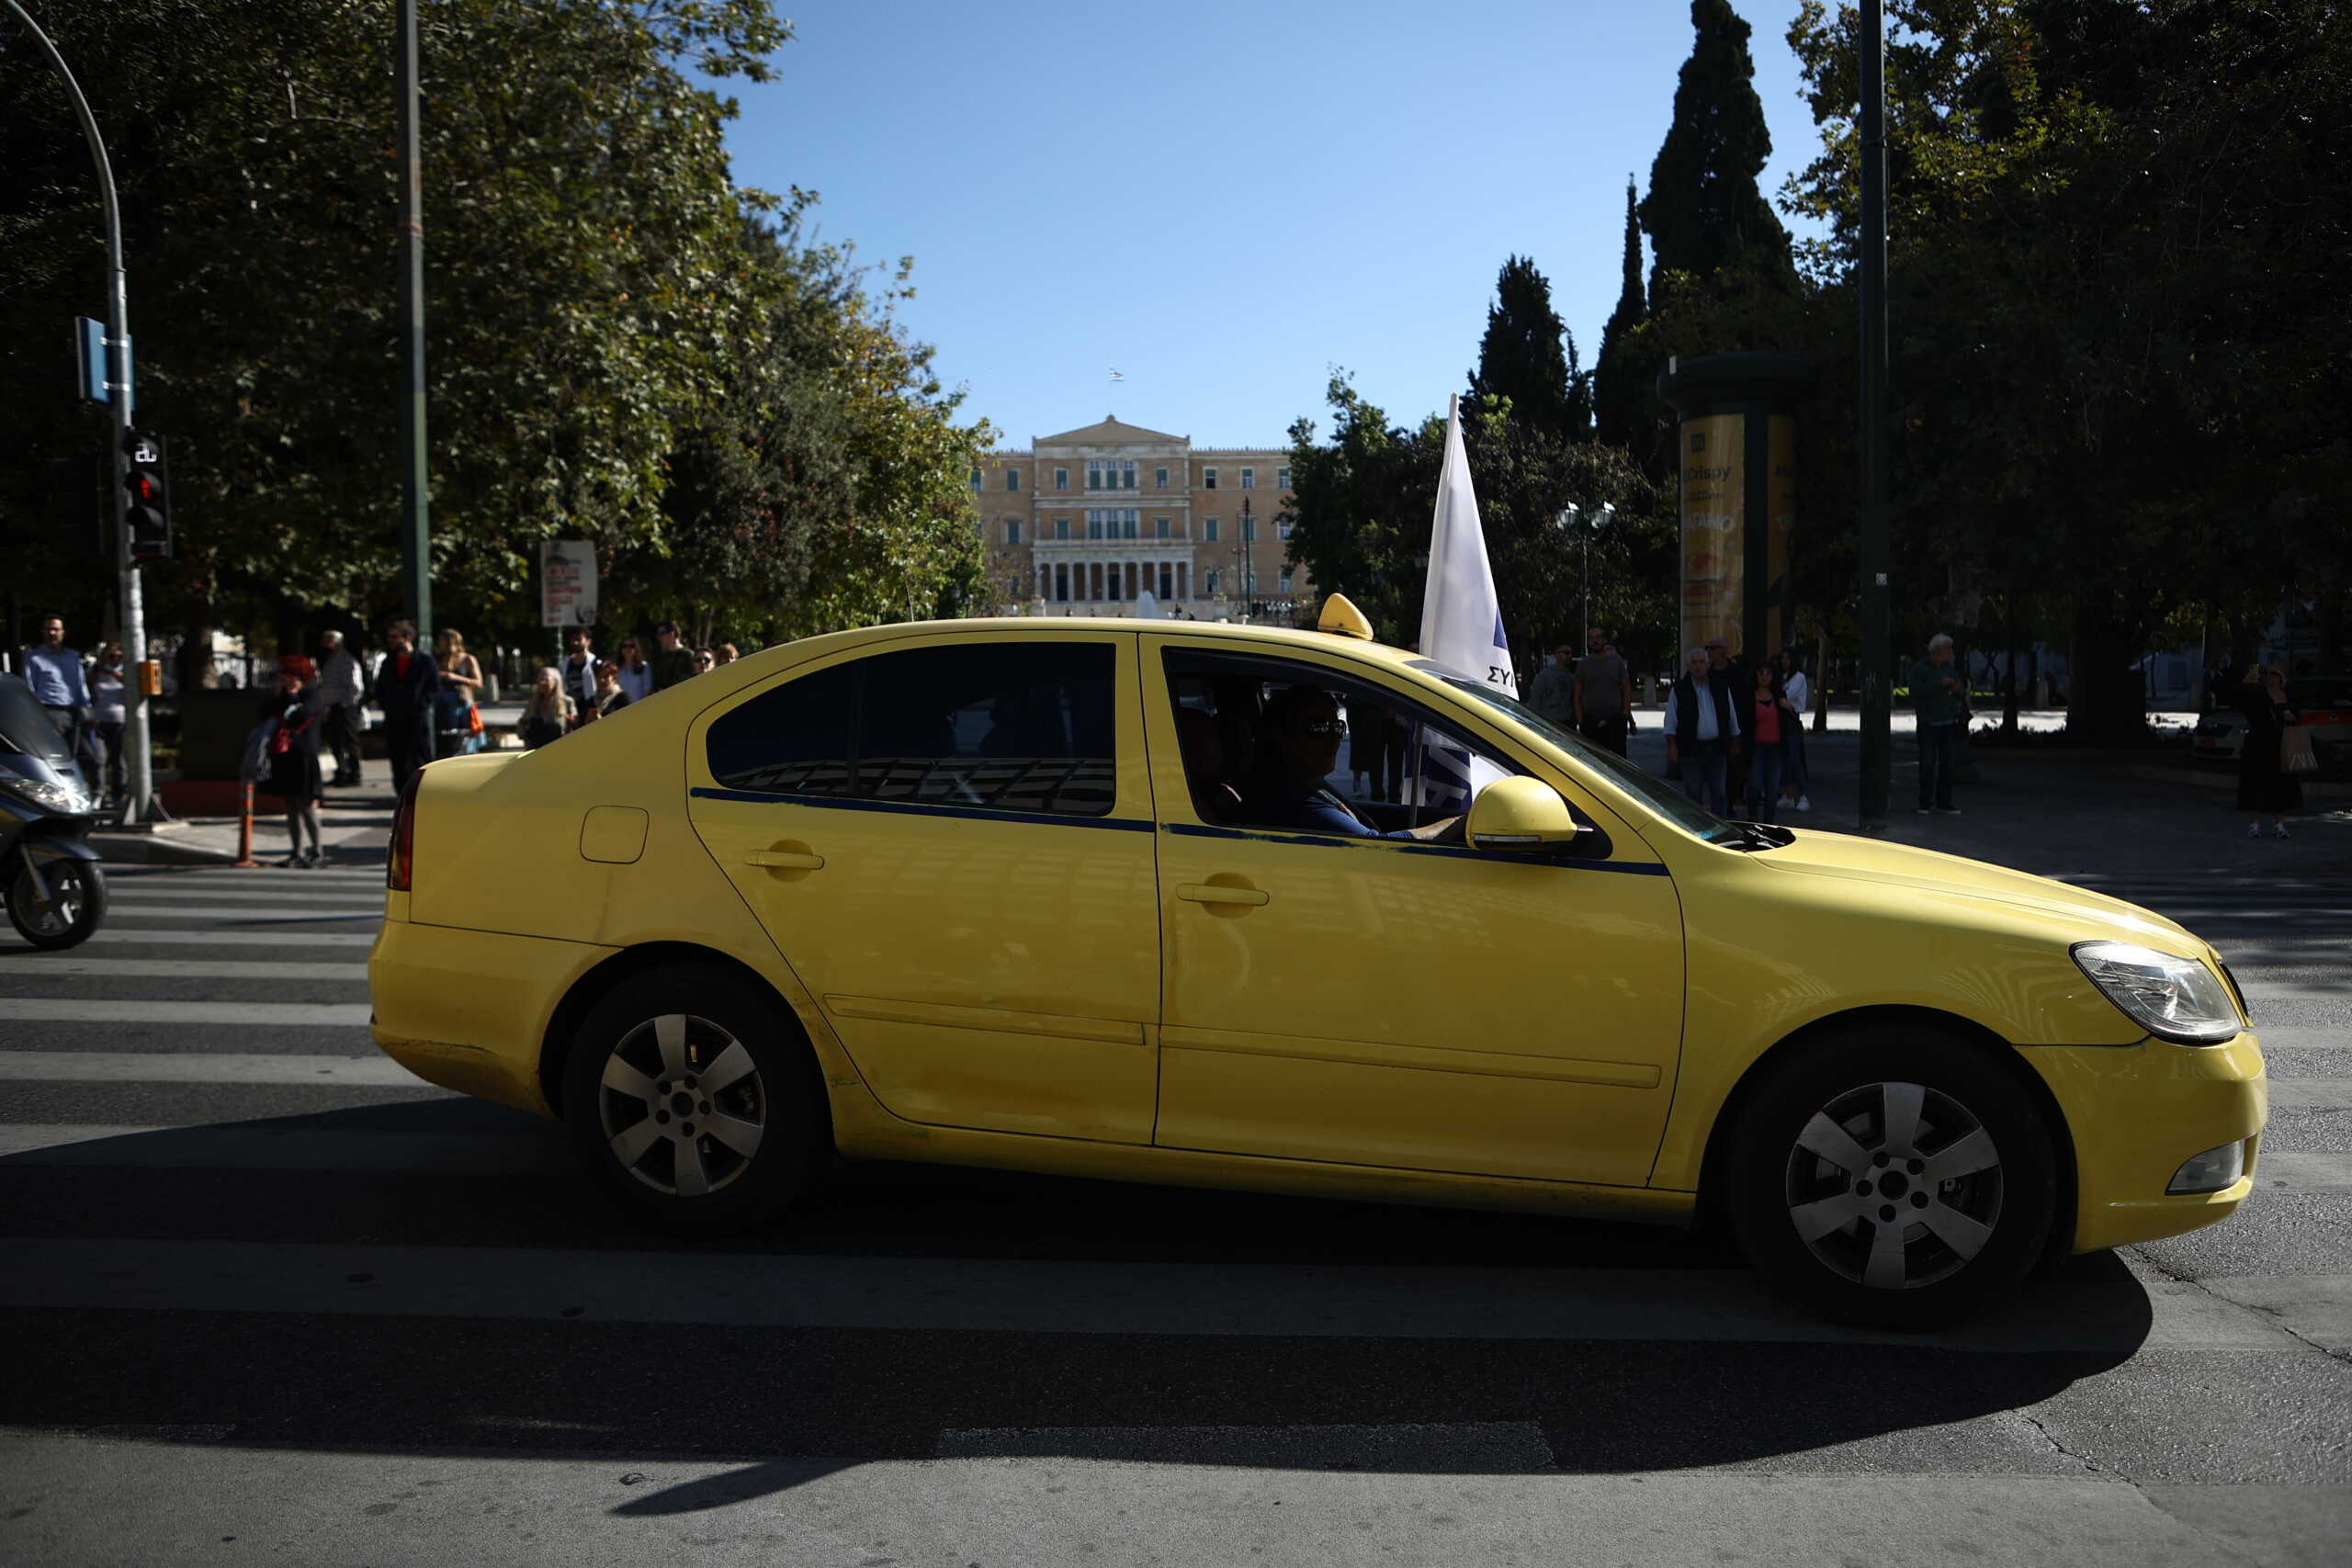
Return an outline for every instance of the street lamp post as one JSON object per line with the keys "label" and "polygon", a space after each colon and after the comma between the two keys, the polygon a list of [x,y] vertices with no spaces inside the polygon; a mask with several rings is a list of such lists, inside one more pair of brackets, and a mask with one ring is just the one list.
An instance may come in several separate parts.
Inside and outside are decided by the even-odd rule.
{"label": "street lamp post", "polygon": [[1567,502],[1555,519],[1555,526],[1564,530],[1575,528],[1579,537],[1582,559],[1581,570],[1583,616],[1579,628],[1579,637],[1593,625],[1590,614],[1589,544],[1592,534],[1607,522],[1612,520],[1615,509],[1612,503],[1603,503],[1599,516],[1588,526],[1579,526],[1581,514],[1579,507],[1575,502]]}

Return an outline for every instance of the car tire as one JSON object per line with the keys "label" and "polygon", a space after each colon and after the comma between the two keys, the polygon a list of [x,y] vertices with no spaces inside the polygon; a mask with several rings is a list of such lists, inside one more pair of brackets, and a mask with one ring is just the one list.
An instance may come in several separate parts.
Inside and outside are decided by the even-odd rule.
{"label": "car tire", "polygon": [[1726,1212],[1746,1256],[1780,1289],[1833,1320],[1883,1327],[1927,1328],[1955,1321],[2014,1287],[2045,1253],[2056,1219],[2058,1187],[2051,1123],[2032,1095],[1979,1045],[1951,1034],[1878,1026],[1824,1040],[1773,1068],[1745,1102],[1721,1168]]}
{"label": "car tire", "polygon": [[688,964],[654,970],[627,979],[591,1009],[574,1036],[564,1071],[564,1111],[575,1152],[593,1177],[638,1219],[659,1230],[691,1235],[725,1235],[755,1227],[807,1190],[831,1144],[813,1059],[776,998],[722,967]]}

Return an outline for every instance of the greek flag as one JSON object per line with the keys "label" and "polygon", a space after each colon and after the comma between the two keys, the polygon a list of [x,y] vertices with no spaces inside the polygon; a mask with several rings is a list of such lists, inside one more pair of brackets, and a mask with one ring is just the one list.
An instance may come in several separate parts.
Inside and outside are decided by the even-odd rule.
{"label": "greek flag", "polygon": [[[1446,444],[1433,520],[1419,648],[1422,655],[1462,674],[1484,680],[1515,697],[1517,686],[1460,428],[1457,396],[1450,400]],[[1464,810],[1476,791],[1503,773],[1443,737],[1430,736],[1421,740],[1409,789],[1418,803],[1453,811]]]}

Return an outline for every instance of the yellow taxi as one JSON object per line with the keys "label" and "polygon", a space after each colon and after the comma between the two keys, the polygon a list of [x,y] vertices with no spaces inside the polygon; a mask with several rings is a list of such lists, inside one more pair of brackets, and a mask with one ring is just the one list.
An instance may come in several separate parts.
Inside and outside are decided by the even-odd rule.
{"label": "yellow taxi", "polygon": [[1362,617],[1335,596],[1316,633],[1173,621],[982,620],[883,626],[775,647],[613,714],[540,750],[446,759],[420,772],[398,808],[384,922],[369,960],[376,1042],[425,1080],[564,1121],[586,1167],[618,1201],[658,1225],[700,1233],[752,1226],[793,1200],[835,1156],[1676,1224],[1719,1217],[1766,1275],[1826,1314],[1917,1325],[1961,1314],[2047,1257],[2164,1236],[2225,1218],[2249,1193],[2266,1108],[2264,1065],[2235,987],[2211,947],[2174,922],[2117,899],[1987,864],[1856,836],[1727,822],[1480,681],[1370,640]]}

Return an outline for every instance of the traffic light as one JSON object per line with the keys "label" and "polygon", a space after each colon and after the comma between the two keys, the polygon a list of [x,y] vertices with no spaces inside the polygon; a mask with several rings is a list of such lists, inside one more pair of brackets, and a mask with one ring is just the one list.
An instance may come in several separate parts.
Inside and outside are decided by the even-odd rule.
{"label": "traffic light", "polygon": [[131,462],[125,480],[128,495],[127,518],[130,529],[131,558],[136,561],[168,558],[172,552],[168,473],[164,437],[151,433],[132,431],[125,438],[125,450]]}

